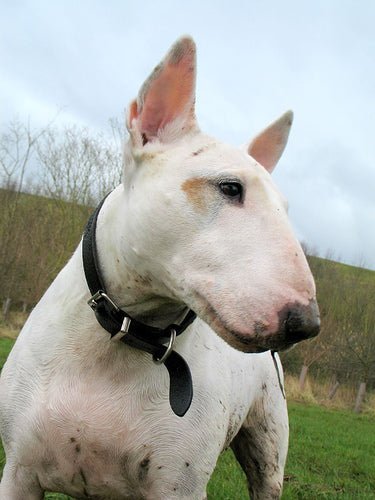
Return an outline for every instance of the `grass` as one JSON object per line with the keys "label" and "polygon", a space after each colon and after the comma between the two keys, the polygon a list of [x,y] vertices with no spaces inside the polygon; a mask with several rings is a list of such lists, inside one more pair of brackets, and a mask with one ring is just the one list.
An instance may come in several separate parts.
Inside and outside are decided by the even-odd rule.
{"label": "grass", "polygon": [[0,367],[2,367],[5,362],[10,351],[14,343],[14,340],[10,338],[0,338]]}
{"label": "grass", "polygon": [[365,415],[357,415],[348,411],[331,410],[317,406],[308,406],[296,403],[289,403],[290,425],[290,446],[286,474],[291,479],[286,482],[284,499],[312,499],[316,498],[327,499],[375,499],[375,456],[374,452],[375,444],[375,421],[372,417]]}
{"label": "grass", "polygon": [[[333,410],[311,405],[291,402],[289,406],[290,426],[290,444],[284,484],[283,500],[313,500],[317,499],[366,500],[375,499],[375,455],[373,451],[375,446],[375,421],[371,416],[359,415],[346,411]],[[247,499],[245,477],[235,461],[231,451],[227,451],[221,456],[208,488],[208,499],[215,500]]]}
{"label": "grass", "polygon": [[[315,405],[289,402],[290,428],[290,445],[285,477],[283,500],[311,500],[320,499],[329,500],[333,499],[348,500],[375,500],[375,418],[370,415],[357,415],[352,412],[325,408]],[[208,486],[208,500],[240,500],[248,498],[245,477],[233,456],[232,452],[228,450],[222,454]],[[0,361],[2,365],[14,341],[8,338],[0,338]],[[49,500],[67,500],[71,498],[65,495],[49,493],[45,498]],[[4,463],[4,454],[0,448],[0,456],[1,468]]]}

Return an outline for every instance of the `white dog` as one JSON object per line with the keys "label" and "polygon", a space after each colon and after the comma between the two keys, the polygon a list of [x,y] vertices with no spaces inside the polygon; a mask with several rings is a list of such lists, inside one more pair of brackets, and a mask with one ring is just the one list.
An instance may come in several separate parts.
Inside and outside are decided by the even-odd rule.
{"label": "white dog", "polygon": [[261,499],[280,498],[288,440],[288,418],[277,351],[319,332],[319,320],[314,283],[302,250],[294,237],[286,214],[286,203],[269,177],[286,144],[292,120],[291,112],[286,113],[241,150],[225,145],[199,131],[194,112],[196,63],[194,42],[188,37],[178,40],[142,87],[137,99],[130,104],[127,119],[129,138],[124,157],[124,181],[105,200],[90,220],[82,243],[31,314],[12,351],[2,373],[0,391],[1,433],[7,458],[0,490],[1,500],[41,499],[45,491],[63,492],[77,498],[106,499],[205,499],[207,484],[222,450],[230,445],[248,478],[250,496]]}

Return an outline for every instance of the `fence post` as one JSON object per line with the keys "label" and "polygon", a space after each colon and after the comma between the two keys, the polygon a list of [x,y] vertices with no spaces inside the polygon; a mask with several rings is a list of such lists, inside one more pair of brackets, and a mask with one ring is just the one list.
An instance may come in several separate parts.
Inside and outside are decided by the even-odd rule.
{"label": "fence post", "polygon": [[5,299],[3,303],[2,310],[3,316],[6,321],[8,315],[11,303],[11,297],[10,299],[9,297]]}
{"label": "fence post", "polygon": [[337,391],[340,384],[337,380],[334,384],[332,384],[331,388],[328,395],[328,399],[331,400],[333,399]]}
{"label": "fence post", "polygon": [[308,371],[308,366],[304,365],[303,365],[300,373],[299,382],[299,387],[301,391],[303,390],[305,385],[307,373]]}
{"label": "fence post", "polygon": [[358,390],[355,405],[354,410],[356,413],[360,413],[361,412],[361,408],[364,398],[366,390],[366,382],[361,382]]}

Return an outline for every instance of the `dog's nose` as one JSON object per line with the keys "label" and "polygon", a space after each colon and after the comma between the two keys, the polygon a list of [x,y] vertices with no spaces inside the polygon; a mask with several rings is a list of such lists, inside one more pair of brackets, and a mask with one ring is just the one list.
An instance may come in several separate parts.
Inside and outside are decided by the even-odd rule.
{"label": "dog's nose", "polygon": [[296,304],[284,310],[284,321],[283,323],[285,339],[288,344],[296,343],[309,338],[315,337],[319,333],[320,327],[320,319],[318,306],[316,300],[311,300],[308,305]]}

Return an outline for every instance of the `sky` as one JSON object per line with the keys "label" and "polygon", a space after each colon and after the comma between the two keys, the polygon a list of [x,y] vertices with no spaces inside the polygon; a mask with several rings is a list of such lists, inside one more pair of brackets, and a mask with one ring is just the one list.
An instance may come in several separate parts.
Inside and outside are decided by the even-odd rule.
{"label": "sky", "polygon": [[275,182],[289,201],[291,219],[297,235],[315,252],[348,263],[375,269],[375,2],[371,0],[265,0],[199,1],[57,0],[0,0],[0,128],[16,117],[37,127],[44,126],[54,119],[57,124],[75,124],[87,126],[96,131],[105,130],[110,118],[123,116],[124,109],[136,95],[141,84],[177,38],[184,34],[192,35],[198,46],[197,117],[203,131],[233,145],[243,144],[289,108],[294,111],[295,119],[287,148],[274,173]]}

